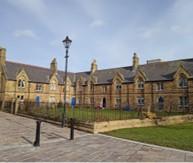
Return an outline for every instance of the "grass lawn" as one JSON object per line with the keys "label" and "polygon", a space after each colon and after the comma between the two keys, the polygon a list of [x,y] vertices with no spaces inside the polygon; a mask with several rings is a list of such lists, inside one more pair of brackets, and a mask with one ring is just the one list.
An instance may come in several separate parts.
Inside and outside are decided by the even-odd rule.
{"label": "grass lawn", "polygon": [[151,144],[154,144],[163,146],[176,148],[186,150],[193,151],[193,123],[184,123],[182,124],[171,125],[165,126],[148,127],[138,128],[132,128],[115,130],[110,132],[105,133],[105,134],[110,135],[116,137],[127,139],[134,140]]}
{"label": "grass lawn", "polygon": [[97,121],[108,121],[112,120],[127,119],[138,118],[138,113],[134,111],[126,111],[115,109],[100,109],[82,108],[76,108],[73,113],[72,109],[67,109],[67,116],[69,117],[73,117],[80,120],[85,121],[92,121],[90,122]]}

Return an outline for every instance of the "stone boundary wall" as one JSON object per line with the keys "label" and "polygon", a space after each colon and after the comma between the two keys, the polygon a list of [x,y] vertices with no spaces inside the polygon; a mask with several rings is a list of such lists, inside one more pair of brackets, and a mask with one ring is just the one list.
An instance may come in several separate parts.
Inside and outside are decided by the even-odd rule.
{"label": "stone boundary wall", "polygon": [[140,119],[124,120],[115,121],[101,122],[95,122],[93,125],[93,133],[106,132],[118,129],[127,128],[144,127],[154,126],[161,125],[169,125],[181,123],[186,122],[193,122],[193,115],[180,115],[182,116],[177,116],[163,117],[162,119],[158,120],[145,119],[141,120]]}
{"label": "stone boundary wall", "polygon": [[[75,128],[79,130],[85,131],[91,133],[97,133],[106,132],[119,129],[127,128],[146,127],[162,125],[168,125],[177,124],[185,122],[193,122],[193,114],[191,114],[187,115],[173,116],[163,117],[163,118],[159,120],[145,119],[142,120],[138,119],[123,120],[113,121],[100,122],[88,123],[80,123],[77,125],[75,125]],[[43,121],[57,125],[60,125],[60,122],[50,121],[52,120],[47,120],[43,119]],[[21,114],[17,114],[17,115],[26,117],[34,119],[34,117],[27,115]]]}

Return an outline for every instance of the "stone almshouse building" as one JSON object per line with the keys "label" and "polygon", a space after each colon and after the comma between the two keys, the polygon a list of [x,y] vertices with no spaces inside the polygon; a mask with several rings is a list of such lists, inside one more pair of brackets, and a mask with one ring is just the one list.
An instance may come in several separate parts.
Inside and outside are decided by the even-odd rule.
{"label": "stone almshouse building", "polygon": [[[68,73],[67,92],[67,102],[70,102],[73,97],[77,98],[75,103],[79,104],[101,106],[108,108],[117,108],[129,106],[129,107],[134,108],[141,106],[148,109],[157,106],[161,109],[163,108],[167,110],[174,106],[178,109],[186,107],[189,108],[193,106],[193,59],[184,59],[180,60],[163,62],[159,60],[150,61],[146,64],[140,65],[138,56],[134,52],[133,59],[133,65],[131,66],[100,70],[97,69],[97,65],[95,59],[91,65],[91,70],[89,71],[77,73]],[[55,58],[50,65],[50,69],[29,65],[7,61],[6,60],[6,49],[0,47],[0,101],[13,101],[17,99],[22,101],[45,102],[57,102],[55,103],[63,102],[64,86],[64,71],[57,71],[57,63]]]}

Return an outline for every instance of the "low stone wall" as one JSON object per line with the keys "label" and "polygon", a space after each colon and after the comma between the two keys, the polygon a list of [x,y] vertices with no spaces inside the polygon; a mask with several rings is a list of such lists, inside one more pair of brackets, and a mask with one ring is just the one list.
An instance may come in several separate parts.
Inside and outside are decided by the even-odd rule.
{"label": "low stone wall", "polygon": [[181,123],[186,122],[193,122],[193,115],[180,115],[182,116],[177,116],[163,117],[162,119],[158,120],[145,119],[141,120],[140,119],[122,120],[117,121],[99,122],[95,122],[93,125],[93,133],[105,132],[114,130],[118,129],[127,128],[144,127],[152,126],[163,125],[168,125]]}

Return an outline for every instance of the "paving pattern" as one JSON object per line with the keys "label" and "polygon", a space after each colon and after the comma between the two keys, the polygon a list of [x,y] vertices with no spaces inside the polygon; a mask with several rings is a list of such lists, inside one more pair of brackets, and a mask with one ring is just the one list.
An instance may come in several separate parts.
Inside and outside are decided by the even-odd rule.
{"label": "paving pattern", "polygon": [[173,149],[158,147],[130,141],[115,138],[98,134],[94,135],[75,130],[75,140],[69,140],[69,128],[62,128],[46,123],[42,123],[41,142],[41,147],[33,147],[31,142],[35,141],[34,140],[35,130],[35,121],[33,120],[5,113],[0,112],[0,161],[48,161],[52,162],[61,161],[112,161],[116,162],[127,161],[162,161],[160,162],[169,161],[193,161],[193,153]]}

